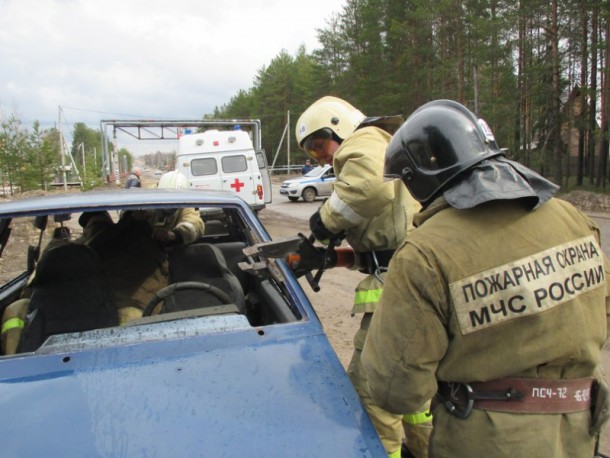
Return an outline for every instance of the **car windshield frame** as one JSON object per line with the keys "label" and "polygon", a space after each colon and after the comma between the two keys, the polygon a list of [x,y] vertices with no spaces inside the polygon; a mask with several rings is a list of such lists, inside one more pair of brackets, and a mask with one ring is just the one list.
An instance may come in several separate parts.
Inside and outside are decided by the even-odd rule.
{"label": "car windshield frame", "polygon": [[[42,252],[51,239],[54,227],[59,226],[55,219],[77,221],[79,212],[107,210],[117,217],[122,210],[174,209],[192,207],[198,208],[207,225],[212,228],[219,218],[229,225],[220,232],[206,232],[199,242],[232,246],[232,241],[250,246],[271,241],[269,234],[245,202],[230,193],[221,191],[209,191],[142,189],[101,192],[91,191],[84,193],[28,198],[5,203],[0,208],[0,228],[4,227],[8,240],[0,241],[0,247],[11,246],[13,240],[8,229],[18,221],[30,227],[35,216],[49,218],[41,232],[50,232],[44,238],[44,245],[39,245],[37,251]],[[265,295],[266,306],[260,301],[259,307],[267,306],[266,313],[276,313],[277,317],[250,322],[249,328],[243,325],[243,316],[232,320],[229,327],[226,320],[213,316],[200,318],[200,321],[211,320],[218,323],[218,331],[245,329],[282,328],[289,325],[285,332],[296,325],[306,327],[319,324],[303,292],[297,288],[297,282],[282,259],[264,261],[246,256],[244,269],[258,268],[242,275],[251,276],[251,284]],[[110,331],[100,328],[50,339],[45,351],[41,347],[36,353],[53,352],[73,346],[111,347],[122,344],[116,341],[111,344],[98,337],[116,334],[111,326]],[[8,274],[0,286],[0,301],[6,305],[14,301],[26,285],[29,274],[27,264]],[[170,322],[194,318],[198,315],[189,312],[178,316],[168,313],[155,320],[140,318],[136,324],[141,325],[168,323],[168,327],[175,326]],[[36,248],[36,243],[31,243],[31,249]],[[41,229],[32,229],[37,233]]]}

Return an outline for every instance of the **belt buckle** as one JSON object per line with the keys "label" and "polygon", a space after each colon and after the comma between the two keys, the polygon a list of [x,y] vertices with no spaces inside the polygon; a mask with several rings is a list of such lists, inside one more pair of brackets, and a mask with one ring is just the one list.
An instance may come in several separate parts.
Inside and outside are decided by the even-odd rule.
{"label": "belt buckle", "polygon": [[381,277],[381,273],[386,272],[387,268],[381,266],[377,256],[377,254],[373,249],[370,253],[370,259],[373,265],[370,268],[370,269],[375,277],[383,284],[385,283],[384,279]]}
{"label": "belt buckle", "polygon": [[469,383],[451,383],[451,389],[452,393],[451,397],[453,397],[454,384],[456,387],[456,391],[462,386],[464,387],[466,394],[467,403],[463,408],[457,405],[450,399],[445,400],[443,404],[448,412],[458,418],[463,419],[467,419],[471,413],[473,408],[474,400],[472,396],[473,390]]}

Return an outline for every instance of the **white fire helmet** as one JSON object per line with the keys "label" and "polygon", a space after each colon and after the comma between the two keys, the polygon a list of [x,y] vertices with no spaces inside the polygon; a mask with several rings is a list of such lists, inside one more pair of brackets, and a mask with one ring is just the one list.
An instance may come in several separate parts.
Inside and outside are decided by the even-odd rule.
{"label": "white fire helmet", "polygon": [[189,185],[188,180],[185,175],[178,171],[179,170],[175,170],[166,173],[161,177],[158,183],[158,188],[163,189],[188,189]]}

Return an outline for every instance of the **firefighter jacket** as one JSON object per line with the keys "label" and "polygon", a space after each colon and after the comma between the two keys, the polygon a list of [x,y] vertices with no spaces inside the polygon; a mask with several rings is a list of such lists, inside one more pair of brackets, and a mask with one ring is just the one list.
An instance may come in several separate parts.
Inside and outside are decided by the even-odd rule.
{"label": "firefighter jacket", "polygon": [[[383,176],[385,152],[391,136],[382,129],[372,126],[359,129],[344,141],[333,157],[333,163],[336,179],[332,195],[321,208],[320,213],[322,221],[328,230],[336,234],[344,232],[346,240],[356,252],[364,252],[392,250],[398,247],[405,237],[414,213],[419,207],[419,203],[414,200],[400,181],[385,181]],[[382,283],[374,275],[370,275],[358,284],[353,313],[373,312],[381,293]]]}
{"label": "firefighter jacket", "polygon": [[409,200],[413,200],[401,181],[385,181],[383,176],[385,152],[391,137],[388,133],[376,127],[366,127],[357,130],[343,142],[333,157],[333,166],[336,177],[333,192],[320,211],[322,221],[328,230],[336,234],[345,232],[347,242],[358,252],[393,249],[398,247],[406,235]]}
{"label": "firefighter jacket", "polygon": [[[373,318],[363,353],[363,363],[373,398],[389,412],[410,412],[435,395],[438,382],[470,382],[494,380],[508,376],[558,380],[593,376],[600,362],[600,352],[607,338],[609,305],[607,280],[608,262],[600,246],[599,229],[593,221],[564,201],[551,199],[534,211],[527,211],[518,200],[492,201],[467,210],[456,210],[441,197],[415,217],[415,229],[391,261],[380,304]],[[430,456],[472,457],[477,456],[546,456],[561,457],[592,456],[593,438],[589,433],[591,415],[589,411],[566,414],[517,414],[474,409],[466,420],[452,416],[441,403],[434,409],[434,431],[431,439]]]}
{"label": "firefighter jacket", "polygon": [[164,213],[157,210],[153,212],[148,212],[148,219],[154,230],[172,230],[179,238],[181,243],[186,244],[194,242],[204,234],[204,224],[202,219],[198,210],[194,208],[183,208],[176,210]]}

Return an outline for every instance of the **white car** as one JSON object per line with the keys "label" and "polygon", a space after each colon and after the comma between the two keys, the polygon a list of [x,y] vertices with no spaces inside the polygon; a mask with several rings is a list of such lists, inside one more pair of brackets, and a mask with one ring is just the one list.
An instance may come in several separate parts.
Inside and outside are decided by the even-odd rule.
{"label": "white car", "polygon": [[316,167],[306,174],[301,177],[287,180],[282,183],[280,190],[280,194],[286,196],[291,201],[296,202],[301,196],[305,202],[312,202],[318,197],[327,197],[331,195],[336,178],[332,165],[326,165]]}

